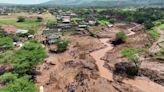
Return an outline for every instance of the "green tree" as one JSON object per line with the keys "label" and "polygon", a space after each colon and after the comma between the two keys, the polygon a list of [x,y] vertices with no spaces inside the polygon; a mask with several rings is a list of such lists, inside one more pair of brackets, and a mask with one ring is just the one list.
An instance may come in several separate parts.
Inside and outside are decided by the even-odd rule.
{"label": "green tree", "polygon": [[153,21],[148,20],[144,22],[144,25],[146,29],[150,29],[155,26],[154,25],[152,22]]}

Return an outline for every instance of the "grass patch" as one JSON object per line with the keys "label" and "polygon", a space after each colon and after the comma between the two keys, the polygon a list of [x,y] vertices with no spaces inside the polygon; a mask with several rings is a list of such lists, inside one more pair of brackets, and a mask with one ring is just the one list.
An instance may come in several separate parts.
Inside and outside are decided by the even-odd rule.
{"label": "grass patch", "polygon": [[104,26],[111,24],[108,20],[99,20],[97,21],[99,25]]}
{"label": "grass patch", "polygon": [[162,30],[164,30],[164,24],[162,24],[158,27]]}
{"label": "grass patch", "polygon": [[164,60],[164,48],[162,48],[159,52],[155,53],[154,57],[160,60]]}
{"label": "grass patch", "polygon": [[31,29],[34,30],[38,30],[39,26],[40,26],[40,22],[37,22],[36,19],[31,20],[27,20],[24,22],[18,22],[15,20],[11,20],[3,19],[5,20],[0,20],[0,24],[13,26],[14,27],[22,29],[31,30]]}
{"label": "grass patch", "polygon": [[136,53],[137,54],[140,54],[144,52],[148,51],[148,48],[124,48],[121,52],[122,56],[126,57],[130,59],[134,57]]}
{"label": "grass patch", "polygon": [[155,29],[155,28],[148,30],[148,33],[154,41],[158,40],[160,36],[160,33],[156,30]]}

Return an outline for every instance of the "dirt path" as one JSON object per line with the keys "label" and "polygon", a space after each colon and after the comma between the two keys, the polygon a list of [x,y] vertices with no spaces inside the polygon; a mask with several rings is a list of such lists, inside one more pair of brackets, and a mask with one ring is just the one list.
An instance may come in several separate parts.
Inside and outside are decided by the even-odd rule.
{"label": "dirt path", "polygon": [[[98,67],[100,75],[101,76],[109,80],[109,81],[113,81],[113,75],[108,69],[104,67],[104,63],[105,61],[100,59],[104,56],[105,56],[106,52],[113,49],[112,44],[108,44],[107,41],[110,39],[106,38],[104,39],[100,39],[101,42],[107,46],[106,48],[95,51],[89,54],[96,60],[96,63]],[[139,89],[145,92],[164,92],[164,87],[160,85],[149,80],[142,79],[138,78],[133,79],[135,80],[130,79],[126,80],[123,80],[124,83],[131,85],[138,88]],[[135,34],[133,33],[129,33],[128,36]],[[131,30],[130,28],[129,31]]]}

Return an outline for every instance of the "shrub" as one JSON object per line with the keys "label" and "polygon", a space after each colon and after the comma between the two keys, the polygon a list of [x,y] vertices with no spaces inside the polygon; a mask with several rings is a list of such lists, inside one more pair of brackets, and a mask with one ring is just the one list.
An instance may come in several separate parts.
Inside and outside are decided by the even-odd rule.
{"label": "shrub", "polygon": [[69,44],[69,41],[67,40],[57,40],[56,45],[57,43],[57,51],[60,52],[64,52],[67,48]]}
{"label": "shrub", "polygon": [[150,29],[152,30],[148,30],[148,33],[154,41],[158,40],[160,36],[160,35],[161,34],[154,29]]}
{"label": "shrub", "polygon": [[113,44],[115,45],[118,45],[125,42],[127,38],[126,34],[123,32],[119,32],[116,34],[116,38],[114,42],[113,40]]}
{"label": "shrub", "polygon": [[37,22],[42,22],[43,20],[43,18],[41,17],[37,17]]}
{"label": "shrub", "polygon": [[17,76],[17,74],[10,73],[6,73],[1,76],[0,77],[0,82],[6,84],[12,82],[17,79],[18,74]]}
{"label": "shrub", "polygon": [[124,48],[121,52],[121,53],[123,57],[128,57],[126,58],[131,59],[132,58],[133,59],[136,54],[139,54],[147,51],[149,49],[145,48]]}
{"label": "shrub", "polygon": [[35,66],[36,65],[43,61],[43,60],[46,56],[45,50],[44,49],[38,42],[34,41],[31,41],[27,43],[19,50],[18,50],[14,56],[15,58],[14,60],[15,72],[19,74],[20,75],[29,74],[29,76],[32,72]]}
{"label": "shrub", "polygon": [[21,16],[19,17],[18,18],[17,22],[25,22],[25,17]]}
{"label": "shrub", "polygon": [[117,63],[115,64],[115,68],[114,72],[115,74],[125,76],[125,75],[129,77],[133,77],[137,75],[138,74],[138,70],[132,62],[119,62],[121,63]]}
{"label": "shrub", "polygon": [[0,92],[37,92],[37,89],[34,83],[25,78],[20,78],[18,79],[17,79],[12,83],[8,85],[3,89],[0,89]]}
{"label": "shrub", "polygon": [[97,34],[94,32],[90,32],[90,36],[95,37],[97,37]]}
{"label": "shrub", "polygon": [[152,24],[154,23],[152,22],[148,20],[149,21],[145,21],[144,24],[144,25],[146,29],[150,29],[156,25]]}
{"label": "shrub", "polygon": [[7,37],[3,37],[1,38],[0,39],[0,49],[3,50],[9,49],[13,47],[13,40],[11,38]]}
{"label": "shrub", "polygon": [[155,59],[156,58],[160,60],[164,60],[164,48],[162,48],[159,52],[155,53],[154,57],[155,55]]}

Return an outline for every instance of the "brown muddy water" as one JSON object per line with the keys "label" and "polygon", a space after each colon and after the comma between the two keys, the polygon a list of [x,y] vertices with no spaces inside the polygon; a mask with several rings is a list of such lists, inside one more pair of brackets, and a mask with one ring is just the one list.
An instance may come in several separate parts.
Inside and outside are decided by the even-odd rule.
{"label": "brown muddy water", "polygon": [[[113,49],[112,44],[110,44],[106,41],[110,40],[108,38],[104,38],[99,40],[101,41],[101,42],[107,46],[107,47],[93,52],[89,54],[95,59],[95,60],[98,67],[100,76],[107,79],[107,80],[112,81],[113,81],[113,76],[112,72],[111,72],[106,68],[104,67],[104,63],[105,61],[100,59],[104,56],[105,56],[106,52]],[[126,79],[121,82],[125,82],[123,83],[128,84],[138,88],[139,89],[145,92],[164,92],[164,86],[162,86],[149,80],[143,79],[142,79],[138,77],[138,78],[133,79],[135,80],[131,79]],[[132,34],[134,34],[133,32]]]}

